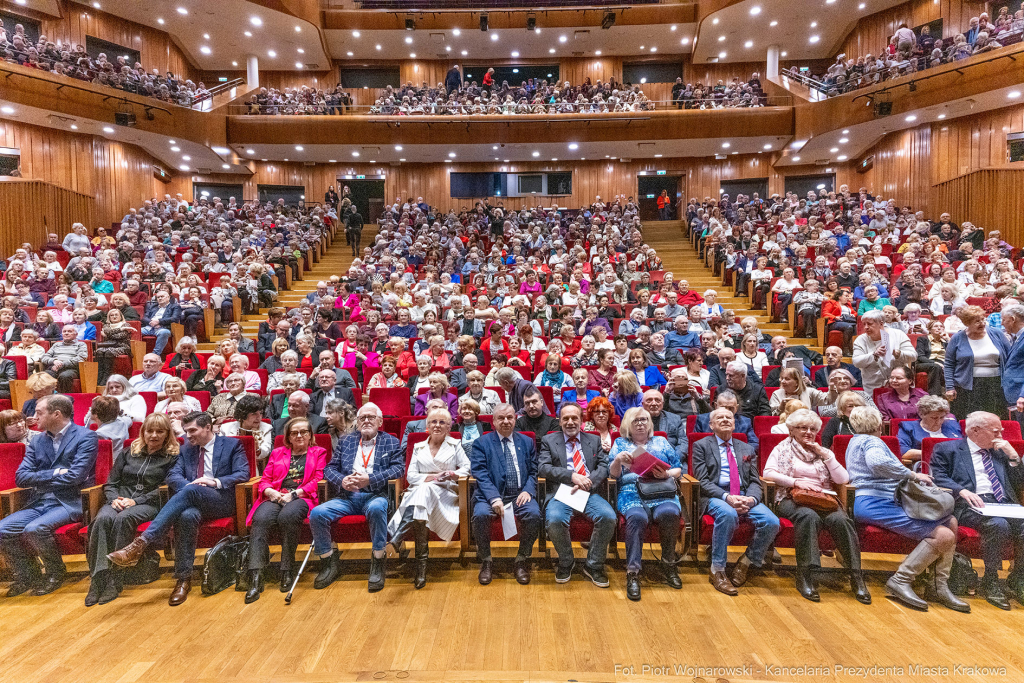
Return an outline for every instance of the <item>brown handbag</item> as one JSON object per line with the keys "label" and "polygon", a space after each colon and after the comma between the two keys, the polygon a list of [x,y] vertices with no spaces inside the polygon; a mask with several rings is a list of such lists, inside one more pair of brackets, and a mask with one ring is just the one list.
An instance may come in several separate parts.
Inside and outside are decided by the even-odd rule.
{"label": "brown handbag", "polygon": [[837,511],[839,509],[838,496],[797,487],[791,488],[791,496],[794,503],[800,506],[807,507],[819,512],[824,512],[828,513]]}

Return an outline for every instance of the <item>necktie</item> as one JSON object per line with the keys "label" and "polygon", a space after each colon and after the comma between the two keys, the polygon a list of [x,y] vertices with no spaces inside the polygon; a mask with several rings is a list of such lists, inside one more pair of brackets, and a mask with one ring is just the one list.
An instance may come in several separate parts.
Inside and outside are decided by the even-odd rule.
{"label": "necktie", "polygon": [[984,470],[989,480],[996,502],[1000,503],[1005,501],[1005,493],[996,473],[989,449],[982,449],[980,452]]}
{"label": "necktie", "polygon": [[574,438],[569,441],[569,445],[572,450],[571,457],[572,457],[573,469],[579,474],[585,476],[587,475],[587,470],[584,458],[581,452],[578,441],[578,440]]}
{"label": "necktie", "polygon": [[741,480],[736,459],[731,446],[731,442],[727,442],[725,445],[727,460],[730,470],[729,474],[730,482],[730,495],[739,495],[741,492]]}
{"label": "necktie", "polygon": [[510,498],[517,495],[520,488],[514,453],[511,446],[511,441],[507,436],[502,440],[506,472],[504,488],[504,495]]}
{"label": "necktie", "polygon": [[199,460],[197,470],[197,478],[201,478],[205,476],[205,461],[206,449],[205,447],[199,450]]}

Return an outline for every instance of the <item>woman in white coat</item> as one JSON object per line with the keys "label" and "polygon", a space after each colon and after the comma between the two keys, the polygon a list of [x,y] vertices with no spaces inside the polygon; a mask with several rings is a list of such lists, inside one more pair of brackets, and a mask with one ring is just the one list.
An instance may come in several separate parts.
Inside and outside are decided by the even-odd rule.
{"label": "woman in white coat", "polygon": [[450,413],[445,409],[429,410],[425,421],[429,439],[414,445],[406,476],[409,488],[404,494],[397,510],[389,524],[390,543],[401,555],[404,538],[411,528],[414,537],[416,566],[414,585],[418,590],[426,584],[426,569],[428,554],[428,530],[446,542],[451,540],[459,526],[458,479],[469,474],[470,464],[459,439],[450,436],[452,421]]}

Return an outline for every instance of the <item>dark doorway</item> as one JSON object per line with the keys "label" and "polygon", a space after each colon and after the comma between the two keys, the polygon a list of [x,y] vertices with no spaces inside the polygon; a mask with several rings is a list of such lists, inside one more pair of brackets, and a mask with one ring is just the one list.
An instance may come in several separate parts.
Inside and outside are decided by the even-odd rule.
{"label": "dark doorway", "polygon": [[276,204],[279,199],[283,199],[286,206],[295,207],[302,207],[305,203],[305,188],[302,184],[294,186],[290,185],[257,184],[257,188],[258,198],[261,204],[265,204],[269,202]]}
{"label": "dark doorway", "polygon": [[655,221],[660,219],[657,203],[657,198],[663,190],[667,190],[669,196],[672,200],[672,221],[679,218],[679,202],[682,196],[682,175],[644,175],[638,176],[638,201],[641,221]]}
{"label": "dark doorway", "polygon": [[338,178],[338,188],[348,187],[350,191],[350,199],[357,208],[365,223],[376,223],[383,213],[385,190],[385,180],[347,179]]}
{"label": "dark doorway", "polygon": [[233,196],[240,205],[244,201],[243,186],[241,183],[235,184],[209,183],[193,182],[193,200],[207,199],[211,200],[216,197],[222,200],[226,206],[230,198]]}
{"label": "dark doorway", "polygon": [[831,173],[821,174],[799,176],[789,176],[785,178],[785,191],[795,193],[799,199],[807,198],[807,192],[814,191],[818,197],[823,193],[833,192],[835,188],[835,174]]}
{"label": "dark doorway", "polygon": [[735,201],[737,196],[741,194],[751,198],[756,193],[762,200],[766,198],[768,193],[768,178],[752,178],[750,179],[744,179],[721,181],[720,186],[721,191],[720,195],[728,194],[731,201]]}

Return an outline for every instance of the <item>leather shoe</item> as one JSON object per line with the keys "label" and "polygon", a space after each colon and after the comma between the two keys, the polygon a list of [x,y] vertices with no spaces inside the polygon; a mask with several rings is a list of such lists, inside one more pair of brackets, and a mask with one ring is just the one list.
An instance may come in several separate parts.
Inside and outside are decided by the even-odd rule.
{"label": "leather shoe", "polygon": [[675,564],[666,562],[662,562],[661,565],[664,576],[668,585],[674,589],[682,589],[682,583]]}
{"label": "leather shoe", "polygon": [[294,575],[291,570],[282,570],[280,574],[280,592],[287,593],[290,589],[294,579]]}
{"label": "leather shoe", "polygon": [[525,560],[516,560],[514,564],[514,569],[513,573],[517,582],[522,585],[527,585],[530,581],[530,570],[528,562]]}
{"label": "leather shoe", "polygon": [[108,554],[107,559],[117,566],[124,567],[128,567],[135,566],[143,556],[149,544],[140,536],[123,548]]}
{"label": "leather shoe", "polygon": [[107,582],[107,574],[104,570],[91,577],[90,586],[84,601],[85,607],[90,607],[99,603],[100,595],[104,592]]}
{"label": "leather shoe", "polygon": [[382,590],[385,584],[386,568],[386,555],[379,557],[371,554],[371,560],[370,571],[368,579],[368,592],[373,593]]}
{"label": "leather shoe", "polygon": [[481,568],[479,573],[478,580],[481,585],[489,585],[492,581],[492,572],[493,574],[492,564],[493,564],[491,560],[486,560],[481,563]]}
{"label": "leather shoe", "polygon": [[626,590],[628,599],[632,601],[639,601],[641,598],[641,584],[638,572],[627,572],[626,581]]}
{"label": "leather shoe", "polygon": [[712,571],[709,575],[709,581],[715,589],[727,595],[735,596],[739,595],[737,589],[726,575],[724,571]]}
{"label": "leather shoe", "polygon": [[854,593],[857,600],[863,604],[871,604],[871,596],[865,583],[862,571],[851,571],[850,576],[851,589]]}
{"label": "leather shoe", "polygon": [[340,572],[340,553],[336,548],[329,557],[320,559],[320,570],[315,579],[314,584],[314,589],[323,589],[329,586],[338,576]]}
{"label": "leather shoe", "polygon": [[989,581],[983,581],[982,586],[982,590],[988,602],[1000,609],[1008,611],[1012,609],[1009,601],[997,578]]}
{"label": "leather shoe", "polygon": [[261,569],[250,570],[249,581],[249,586],[244,599],[246,605],[258,600],[263,589],[263,582]]}
{"label": "leather shoe", "polygon": [[752,565],[747,555],[744,553],[735,564],[730,579],[732,583],[736,587],[741,587],[747,581]]}
{"label": "leather shoe", "polygon": [[168,604],[171,606],[178,606],[185,602],[192,587],[191,584],[191,579],[179,579],[176,584],[169,598]]}
{"label": "leather shoe", "polygon": [[113,576],[109,576],[106,581],[106,583],[99,597],[99,604],[104,605],[109,603],[118,598],[120,594],[120,584]]}
{"label": "leather shoe", "polygon": [[1006,591],[1008,591],[1015,600],[1024,605],[1024,577],[1018,576],[1015,572],[1011,572],[1006,581]]}
{"label": "leather shoe", "polygon": [[809,567],[798,567],[795,576],[795,584],[798,591],[804,598],[814,602],[820,602],[820,596],[817,589]]}
{"label": "leather shoe", "polygon": [[45,576],[42,584],[37,587],[33,592],[34,595],[39,596],[43,596],[51,593],[57,590],[63,585],[65,577],[64,573],[49,575]]}

